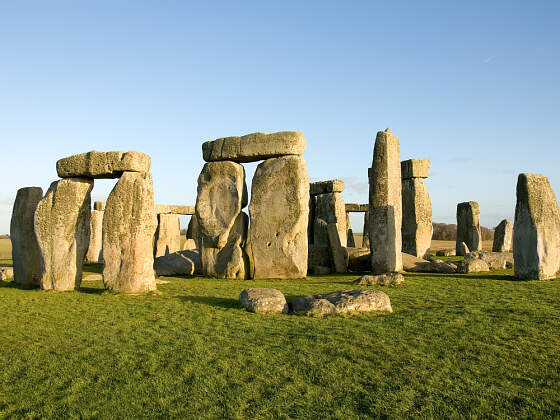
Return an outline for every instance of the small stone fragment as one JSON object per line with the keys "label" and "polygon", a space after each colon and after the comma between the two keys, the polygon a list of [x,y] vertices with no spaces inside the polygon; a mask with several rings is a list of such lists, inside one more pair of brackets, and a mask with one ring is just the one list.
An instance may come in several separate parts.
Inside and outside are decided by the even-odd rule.
{"label": "small stone fragment", "polygon": [[250,288],[242,291],[239,297],[239,301],[241,304],[247,311],[257,313],[288,313],[288,306],[284,295],[278,290],[270,288]]}
{"label": "small stone fragment", "polygon": [[404,276],[399,273],[385,273],[387,274],[373,275],[364,275],[357,279],[352,282],[352,284],[369,286],[374,285],[386,286],[389,285],[399,285],[404,283]]}

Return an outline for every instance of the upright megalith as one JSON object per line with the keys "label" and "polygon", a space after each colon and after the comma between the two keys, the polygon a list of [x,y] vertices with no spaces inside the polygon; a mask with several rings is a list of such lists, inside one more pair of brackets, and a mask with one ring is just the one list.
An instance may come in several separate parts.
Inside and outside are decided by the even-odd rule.
{"label": "upright megalith", "polygon": [[553,191],[547,178],[542,175],[521,173],[518,178],[517,187],[517,198],[513,236],[514,271],[517,278],[524,279],[548,279],[557,277],[560,267],[560,211]]}
{"label": "upright megalith", "polygon": [[369,237],[370,229],[369,227],[370,223],[369,219],[370,219],[369,215],[369,211],[366,211],[364,214],[363,232],[362,237],[362,248],[370,248],[370,242]]}
{"label": "upright megalith", "polygon": [[401,162],[402,186],[402,225],[401,229],[402,237],[402,248],[403,252],[413,255],[419,258],[423,258],[430,248],[433,229],[432,209],[430,197],[427,189],[424,183],[424,178],[427,178],[429,174],[430,163],[429,159],[412,159]]}
{"label": "upright megalith", "polygon": [[[86,254],[85,261],[88,263],[102,263],[102,252],[103,240],[102,236],[104,211],[94,209],[91,213],[90,230],[90,241],[87,253]],[[96,207],[94,203],[94,208]]]}
{"label": "upright megalith", "polygon": [[245,278],[247,274],[246,269],[248,262],[244,248],[247,232],[246,216],[241,211],[246,206],[248,199],[244,167],[238,163],[230,161],[218,161],[205,164],[198,178],[197,199],[195,209],[195,215],[199,238],[203,273],[207,276],[221,278]]}
{"label": "upright megalith", "polygon": [[398,138],[390,132],[390,128],[377,133],[374,149],[372,166],[369,179],[369,237],[372,256],[372,273],[379,274],[402,270],[401,239],[402,209],[401,182],[400,147]]}
{"label": "upright megalith", "polygon": [[249,207],[250,219],[247,248],[251,264],[252,278],[299,278],[307,276],[308,252],[307,228],[309,208],[309,183],[307,166],[302,156],[285,156],[277,158],[271,158],[259,164],[255,173],[252,183],[252,195]]}
{"label": "upright megalith", "polygon": [[52,183],[44,197],[39,203],[35,212],[34,225],[35,232],[41,252],[41,262],[42,266],[40,282],[40,287],[45,290],[67,291],[79,289],[82,277],[82,265],[89,246],[90,238],[91,193],[93,186],[93,180],[85,178],[66,178]]}
{"label": "upright megalith", "polygon": [[460,256],[464,256],[462,247],[460,246],[463,241],[466,244],[470,252],[475,251],[482,250],[482,244],[480,224],[480,216],[479,203],[472,201],[468,202],[464,202],[457,205],[457,214],[456,212],[457,221],[456,255]]}
{"label": "upright megalith", "polygon": [[14,281],[20,285],[26,287],[37,287],[40,285],[41,271],[41,253],[37,239],[34,230],[34,217],[37,206],[43,197],[43,193],[41,187],[26,187],[18,190],[16,196],[11,217],[10,230],[10,236],[12,247],[12,256],[14,276]]}
{"label": "upright megalith", "polygon": [[158,221],[154,242],[154,258],[174,253],[181,250],[180,223],[179,214],[157,214],[157,223]]}
{"label": "upright megalith", "polygon": [[503,219],[498,225],[495,229],[494,232],[493,246],[492,251],[495,252],[507,252],[512,250],[513,240],[513,226],[507,219]]}
{"label": "upright megalith", "polygon": [[103,279],[106,288],[119,293],[140,294],[155,290],[156,286],[153,265],[154,265],[153,246],[152,242],[157,225],[157,220],[154,208],[154,194],[152,177],[150,173],[142,172],[124,172],[107,199],[106,208],[103,220],[103,258],[104,262]]}
{"label": "upright megalith", "polygon": [[[345,204],[341,194],[338,190],[333,192],[322,193],[315,196],[316,201],[315,206],[315,220],[323,220],[328,224],[332,223],[336,224],[337,229],[339,236],[341,245],[346,248],[347,244],[347,224]],[[315,223],[314,226],[314,244],[317,246],[324,246],[328,245],[327,232],[321,230],[320,226]],[[313,188],[313,184],[311,184],[311,188]]]}

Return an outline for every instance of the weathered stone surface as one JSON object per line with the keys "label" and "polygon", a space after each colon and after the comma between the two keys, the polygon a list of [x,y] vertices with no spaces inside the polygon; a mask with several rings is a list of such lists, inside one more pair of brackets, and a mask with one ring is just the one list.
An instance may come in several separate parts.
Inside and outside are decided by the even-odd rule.
{"label": "weathered stone surface", "polygon": [[247,250],[251,263],[252,278],[301,278],[306,276],[307,270],[307,255],[308,251],[307,226],[309,207],[309,185],[307,167],[303,158],[299,156],[287,156],[279,158],[269,159],[258,166],[252,182],[252,196],[249,208],[251,221],[249,229]]}
{"label": "weathered stone surface", "polygon": [[430,248],[433,231],[432,209],[431,202],[427,189],[422,178],[402,179],[402,251],[409,254],[419,257],[424,257]]}
{"label": "weathered stone surface", "polygon": [[67,178],[52,183],[44,197],[39,203],[35,212],[34,227],[41,252],[42,260],[42,269],[40,283],[40,287],[45,290],[65,291],[79,289],[82,277],[82,267],[85,255],[89,246],[90,238],[91,192],[93,185],[93,180],[84,178]]}
{"label": "weathered stone surface", "polygon": [[444,249],[442,250],[437,250],[436,252],[436,256],[455,256],[456,254],[456,249]]}
{"label": "weathered stone surface", "polygon": [[506,252],[512,250],[513,240],[513,226],[507,219],[503,219],[498,225],[495,229],[494,234],[493,245],[492,252]]}
{"label": "weathered stone surface", "polygon": [[513,254],[508,252],[500,252],[478,251],[474,251],[465,255],[464,261],[468,261],[476,259],[480,259],[484,261],[488,264],[490,270],[500,270],[508,268],[513,268],[514,262]]}
{"label": "weathered stone surface", "polygon": [[371,176],[369,180],[369,213],[370,217],[369,234],[370,246],[372,254],[372,274],[380,274],[402,270],[402,262],[401,249],[402,243],[401,234],[402,212],[400,149],[398,138],[388,130],[382,132],[378,132],[374,148]]}
{"label": "weathered stone surface", "polygon": [[188,238],[190,239],[186,239],[182,247],[182,250],[195,250],[197,249],[196,242],[192,239]]}
{"label": "weathered stone surface", "polygon": [[165,276],[188,275],[201,274],[201,269],[202,267],[200,255],[196,250],[184,250],[154,258],[154,267],[155,271],[158,276]]}
{"label": "weathered stone surface", "polygon": [[316,199],[314,196],[310,196],[309,203],[308,226],[308,244],[313,246],[314,242],[314,226],[316,214],[315,209],[316,211]]}
{"label": "weathered stone surface", "polygon": [[195,212],[195,206],[169,205],[165,205],[155,204],[155,210],[156,214],[166,214],[189,215],[193,215]]}
{"label": "weathered stone surface", "polygon": [[180,222],[178,214],[158,214],[157,217],[158,224],[157,225],[154,242],[154,258],[174,253],[180,250],[181,246],[180,245],[181,238],[180,229]]}
{"label": "weathered stone surface", "polygon": [[156,286],[153,265],[153,239],[157,224],[157,220],[154,208],[152,175],[148,173],[125,172],[115,186],[109,195],[103,220],[103,256],[104,260],[103,279],[106,289],[121,293],[140,294],[155,290]]}
{"label": "weathered stone surface", "polygon": [[[366,248],[370,249],[370,245],[369,232],[370,231],[369,224],[370,226],[369,219],[369,211],[364,213],[364,220],[362,238],[362,248]],[[371,261],[370,264],[371,266]]]}
{"label": "weathered stone surface", "polygon": [[331,180],[314,182],[310,184],[310,195],[314,196],[316,195],[332,193],[339,193],[345,190],[345,184],[343,180],[335,179],[336,180]]}
{"label": "weathered stone surface", "polygon": [[403,180],[407,179],[418,178],[428,178],[429,174],[430,166],[430,159],[409,159],[401,162],[401,175]]}
{"label": "weathered stone surface", "polygon": [[43,193],[41,187],[29,187],[18,189],[13,208],[10,226],[10,236],[12,247],[12,258],[15,277],[14,281],[22,286],[29,287],[38,287],[40,284],[41,272],[41,253],[37,239],[34,230],[34,217],[37,206],[43,197]]}
{"label": "weathered stone surface", "polygon": [[456,251],[456,255],[459,256],[463,256],[467,255],[470,251],[468,247],[465,242],[461,242],[457,248]]}
{"label": "weathered stone surface", "polygon": [[100,211],[104,211],[105,209],[106,203],[103,201],[95,201],[94,204],[94,210]]}
{"label": "weathered stone surface", "polygon": [[254,133],[239,137],[228,137],[206,142],[202,145],[203,158],[206,162],[221,161],[227,160],[237,162],[251,162],[289,155],[302,155],[306,146],[306,140],[302,133],[295,131],[285,131],[274,133]]}
{"label": "weathered stone surface", "polygon": [[463,251],[460,247],[461,243],[464,242],[470,251],[482,250],[482,240],[480,226],[480,215],[479,204],[476,202],[471,201],[457,204],[457,228],[456,251],[456,255],[460,256],[464,256]]}
{"label": "weathered stone surface", "polygon": [[344,291],[340,291],[327,294],[312,295],[316,299],[326,299],[335,306],[337,313],[344,313],[358,311],[364,312],[379,311],[383,311],[392,312],[391,302],[388,295],[380,291],[368,290],[348,290]]}
{"label": "weathered stone surface", "polygon": [[560,213],[556,198],[547,178],[542,175],[521,173],[518,178],[517,187],[517,198],[513,238],[513,251],[515,263],[514,269],[516,277],[522,279],[549,279],[557,277],[560,266]]}
{"label": "weathered stone surface", "polygon": [[332,268],[332,259],[329,247],[327,246],[317,246],[313,245],[308,247],[308,267],[311,269],[316,266],[320,266]]}
{"label": "weathered stone surface", "polygon": [[368,204],[347,203],[346,202],[345,207],[346,212],[365,212],[369,211],[369,204]]}
{"label": "weathered stone surface", "polygon": [[353,281],[352,284],[369,286],[374,285],[386,286],[389,285],[399,285],[404,283],[404,276],[399,273],[385,273],[387,274],[373,275],[364,275]]}
{"label": "weathered stone surface", "polygon": [[[347,246],[347,220],[344,202],[341,193],[328,193],[315,196],[316,200],[315,217],[326,222],[328,224],[335,223],[338,231],[341,245],[345,247]],[[324,228],[324,225],[316,224],[314,226],[317,245],[321,246],[323,245],[322,240],[324,233],[320,231]]]}
{"label": "weathered stone surface", "polygon": [[327,231],[329,243],[329,247],[334,268],[335,272],[340,273],[346,273],[348,264],[348,255],[345,249],[341,245],[338,232],[336,223],[329,223],[327,227]]}
{"label": "weathered stone surface", "polygon": [[315,217],[313,229],[314,237],[313,246],[324,247],[329,245],[328,239],[327,228],[328,223],[325,220]]}
{"label": "weathered stone surface", "polygon": [[102,251],[102,247],[103,243],[102,239],[103,221],[104,211],[96,210],[91,211],[90,226],[90,240],[88,250],[86,254],[85,261],[87,263],[101,263],[103,260]]}
{"label": "weathered stone surface", "polygon": [[14,271],[12,267],[3,267],[1,268],[0,269],[0,280],[4,281],[10,278],[13,278],[14,276]]}
{"label": "weathered stone surface", "polygon": [[358,272],[363,271],[371,271],[371,252],[369,248],[361,248],[347,248],[348,256],[348,270]]}
{"label": "weathered stone surface", "polygon": [[461,265],[459,270],[461,273],[484,272],[491,271],[487,262],[481,259],[472,259],[470,260],[465,260]]}
{"label": "weathered stone surface", "polygon": [[336,307],[332,303],[325,299],[316,299],[311,295],[308,295],[295,298],[289,302],[290,311],[297,314],[298,313],[313,315],[325,316],[329,315],[333,315],[337,313]]}
{"label": "weathered stone surface", "polygon": [[245,307],[247,311],[258,313],[288,313],[288,306],[284,295],[278,290],[270,288],[250,288],[242,291],[239,297],[239,301],[243,307]]}
{"label": "weathered stone surface", "polygon": [[195,242],[196,248],[200,250],[201,248],[202,236],[201,232],[200,227],[197,220],[196,215],[192,215],[187,227],[187,231],[186,235],[187,239],[191,239]]}
{"label": "weathered stone surface", "polygon": [[150,156],[141,152],[131,151],[127,152],[117,151],[105,152],[91,151],[89,152],[75,155],[61,159],[56,163],[57,171],[58,175],[62,178],[80,177],[93,178],[119,178],[125,171],[134,172],[148,172],[150,168],[151,160]]}

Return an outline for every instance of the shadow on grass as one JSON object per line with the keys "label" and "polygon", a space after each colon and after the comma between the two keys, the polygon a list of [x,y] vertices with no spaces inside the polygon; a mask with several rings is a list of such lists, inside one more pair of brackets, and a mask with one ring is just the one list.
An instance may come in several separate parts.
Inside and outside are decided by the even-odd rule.
{"label": "shadow on grass", "polygon": [[79,290],[80,293],[93,294],[102,294],[106,292],[107,291],[105,288],[85,287],[81,286]]}
{"label": "shadow on grass", "polygon": [[183,302],[198,303],[210,306],[227,308],[232,310],[232,308],[237,309],[241,307],[239,303],[236,299],[226,298],[213,297],[209,296],[198,296],[188,295],[186,296],[178,296],[179,300]]}
{"label": "shadow on grass", "polygon": [[10,288],[24,290],[29,290],[38,289],[38,287],[23,286],[17,283],[12,279],[8,281],[0,281],[0,288]]}
{"label": "shadow on grass", "polygon": [[514,282],[525,282],[528,280],[519,279],[513,276],[514,275],[502,274],[489,274],[481,273],[479,274],[471,274],[465,275],[465,279],[469,279],[492,280],[507,281]]}

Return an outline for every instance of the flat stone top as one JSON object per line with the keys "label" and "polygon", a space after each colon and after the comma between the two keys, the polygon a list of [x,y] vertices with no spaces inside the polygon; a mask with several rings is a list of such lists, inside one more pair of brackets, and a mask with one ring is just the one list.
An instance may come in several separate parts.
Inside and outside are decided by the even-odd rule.
{"label": "flat stone top", "polygon": [[344,191],[345,185],[344,181],[338,179],[332,180],[322,181],[310,183],[310,195],[318,195],[327,193],[340,192]]}
{"label": "flat stone top", "polygon": [[430,159],[410,159],[401,162],[401,175],[402,179],[419,178],[426,178],[429,176],[430,164]]}
{"label": "flat stone top", "polygon": [[163,205],[155,204],[155,214],[174,214],[187,215],[191,215],[195,214],[195,207],[186,205],[187,206],[177,205]]}
{"label": "flat stone top", "polygon": [[346,212],[365,212],[369,211],[369,204],[345,203],[345,208]]}
{"label": "flat stone top", "polygon": [[202,145],[203,159],[207,162],[228,160],[240,163],[251,162],[288,155],[302,155],[306,146],[306,140],[301,132],[293,131],[283,131],[275,133],[254,133],[239,137],[227,137],[205,142]]}
{"label": "flat stone top", "polygon": [[92,151],[60,159],[56,164],[58,175],[62,178],[80,177],[105,179],[110,178],[119,178],[123,172],[148,172],[151,164],[151,159],[149,155],[140,152],[132,151],[125,152],[119,151],[102,152],[96,151]]}

